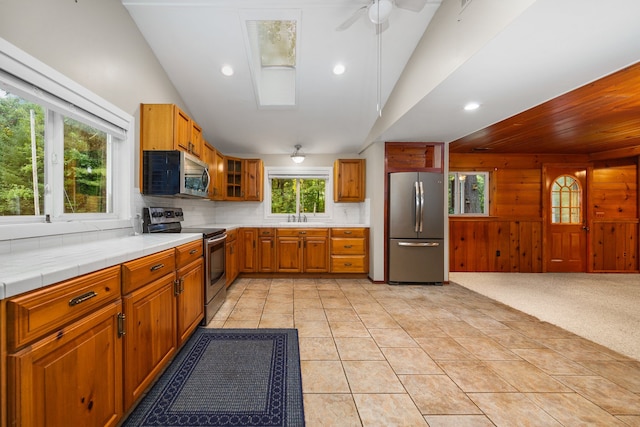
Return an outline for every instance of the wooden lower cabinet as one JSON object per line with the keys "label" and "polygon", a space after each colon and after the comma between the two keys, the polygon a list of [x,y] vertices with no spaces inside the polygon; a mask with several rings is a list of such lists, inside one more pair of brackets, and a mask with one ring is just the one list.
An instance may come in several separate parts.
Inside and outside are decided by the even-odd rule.
{"label": "wooden lower cabinet", "polygon": [[65,327],[46,336],[21,350],[8,356],[9,388],[9,425],[26,426],[115,426],[123,415],[122,380],[122,340],[118,333],[118,315],[122,310],[121,300],[117,300]]}
{"label": "wooden lower cabinet", "polygon": [[124,296],[125,327],[124,346],[124,399],[125,407],[129,408],[143,393],[170,360],[177,349],[177,337],[176,304],[174,294],[174,289],[176,276],[175,271],[155,281]]}
{"label": "wooden lower cabinet", "polygon": [[177,332],[178,346],[181,346],[197,327],[204,316],[204,259],[201,257],[195,261],[177,270],[177,278],[178,282],[177,289]]}
{"label": "wooden lower cabinet", "polygon": [[239,272],[255,272],[257,269],[257,250],[256,246],[257,242],[257,236],[258,230],[255,228],[241,228],[238,232],[238,246],[240,250],[240,256],[238,257],[239,265]]}
{"label": "wooden lower cabinet", "polygon": [[331,250],[331,273],[367,273],[369,268],[368,249],[368,228],[335,228],[331,230]]}
{"label": "wooden lower cabinet", "polygon": [[7,323],[2,325],[8,344],[7,367],[7,418],[9,426],[115,426],[145,392],[170,361],[180,346],[194,331],[204,316],[204,265],[202,240],[192,242],[8,299],[5,303]]}
{"label": "wooden lower cabinet", "polygon": [[276,236],[275,229],[271,228],[258,228],[257,253],[257,271],[261,273],[272,273],[276,271]]}
{"label": "wooden lower cabinet", "polygon": [[276,230],[277,242],[276,249],[277,271],[282,272],[299,273],[303,272],[308,273],[321,273],[329,271],[329,250],[328,239],[329,233],[327,228],[314,228],[310,229],[294,228],[283,228]]}

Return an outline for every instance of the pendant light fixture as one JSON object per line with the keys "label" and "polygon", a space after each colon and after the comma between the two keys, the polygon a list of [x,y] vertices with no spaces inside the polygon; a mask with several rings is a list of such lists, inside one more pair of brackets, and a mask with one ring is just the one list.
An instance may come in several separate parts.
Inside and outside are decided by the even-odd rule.
{"label": "pendant light fixture", "polygon": [[302,145],[299,144],[295,145],[295,151],[291,154],[291,158],[294,163],[298,164],[302,163],[305,159],[305,155],[304,154],[300,152],[301,146]]}

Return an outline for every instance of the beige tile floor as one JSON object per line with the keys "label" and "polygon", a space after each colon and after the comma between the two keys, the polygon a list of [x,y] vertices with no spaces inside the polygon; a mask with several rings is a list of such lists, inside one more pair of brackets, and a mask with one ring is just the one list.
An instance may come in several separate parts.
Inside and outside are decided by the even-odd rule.
{"label": "beige tile floor", "polygon": [[208,326],[220,328],[298,328],[306,424],[310,426],[640,426],[640,363],[455,284],[441,286],[391,286],[352,279],[255,279],[241,278],[229,288],[227,301]]}

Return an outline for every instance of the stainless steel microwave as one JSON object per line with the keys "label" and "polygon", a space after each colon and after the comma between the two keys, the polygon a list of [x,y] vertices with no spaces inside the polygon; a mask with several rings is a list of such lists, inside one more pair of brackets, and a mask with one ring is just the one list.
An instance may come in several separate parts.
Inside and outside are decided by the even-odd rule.
{"label": "stainless steel microwave", "polygon": [[153,150],[143,152],[143,178],[142,193],[146,195],[192,197],[208,198],[208,189],[210,181],[210,177],[207,164],[195,157],[182,151],[174,150]]}

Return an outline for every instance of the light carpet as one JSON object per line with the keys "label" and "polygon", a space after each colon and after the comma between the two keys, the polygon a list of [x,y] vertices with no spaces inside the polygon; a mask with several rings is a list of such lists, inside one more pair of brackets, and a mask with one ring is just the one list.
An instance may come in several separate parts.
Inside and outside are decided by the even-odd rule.
{"label": "light carpet", "polygon": [[637,360],[640,360],[640,275],[634,274],[537,273],[466,273],[456,272],[449,275],[450,281],[550,323]]}

